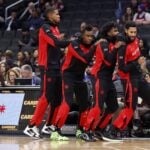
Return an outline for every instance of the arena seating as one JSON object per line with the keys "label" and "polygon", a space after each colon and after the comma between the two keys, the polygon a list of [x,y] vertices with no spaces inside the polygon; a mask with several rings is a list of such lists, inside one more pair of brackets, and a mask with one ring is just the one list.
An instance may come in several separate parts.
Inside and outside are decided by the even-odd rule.
{"label": "arena seating", "polygon": [[[62,20],[60,24],[60,28],[61,32],[68,33],[66,34],[71,35],[79,31],[79,27],[82,21],[88,22],[88,23],[92,24],[96,24],[100,27],[106,22],[111,20],[115,20],[115,11],[117,7],[117,0],[108,0],[102,1],[92,0],[83,0],[85,1],[77,0],[63,0],[65,8],[61,13]],[[19,48],[17,44],[18,38],[19,40],[22,36],[22,35],[20,31],[0,31],[0,49],[1,51],[5,51],[7,49],[13,49],[11,50],[17,51]],[[150,26],[143,26],[139,27],[139,35],[147,40],[150,46],[150,35],[149,30]],[[23,3],[19,5],[12,9],[16,9],[21,8],[27,4],[27,0],[26,3]],[[12,0],[6,0],[6,5],[8,5],[16,1]],[[122,1],[124,6],[127,2],[129,1]],[[27,50],[32,49],[33,49],[33,47],[32,47]]]}

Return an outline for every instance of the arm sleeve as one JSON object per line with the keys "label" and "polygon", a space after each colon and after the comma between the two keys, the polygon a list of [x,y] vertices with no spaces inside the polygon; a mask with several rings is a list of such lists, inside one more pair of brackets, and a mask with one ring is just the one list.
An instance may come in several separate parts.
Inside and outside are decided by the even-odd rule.
{"label": "arm sleeve", "polygon": [[96,50],[96,46],[92,46],[88,52],[87,53],[83,53],[83,52],[75,41],[74,43],[73,41],[72,46],[73,48],[77,54],[88,62],[91,60]]}
{"label": "arm sleeve", "polygon": [[148,13],[145,14],[146,21],[150,21],[150,14]]}
{"label": "arm sleeve", "polygon": [[55,47],[57,47],[64,48],[68,46],[69,42],[69,41],[64,40],[60,40],[55,36],[53,34],[50,29],[50,26],[45,24],[42,26],[42,28],[44,32],[44,39],[51,45]]}
{"label": "arm sleeve", "polygon": [[137,12],[133,17],[133,21],[136,21],[137,16]]}
{"label": "arm sleeve", "polygon": [[138,63],[137,60],[130,62],[126,64],[125,62],[125,58],[126,46],[121,46],[118,51],[118,68],[124,72],[125,73],[127,73],[134,69],[136,67],[140,65]]}
{"label": "arm sleeve", "polygon": [[113,49],[110,53],[109,48],[108,42],[101,42],[100,46],[101,45],[102,52],[105,60],[109,62],[111,64],[115,62],[116,61],[117,49]]}

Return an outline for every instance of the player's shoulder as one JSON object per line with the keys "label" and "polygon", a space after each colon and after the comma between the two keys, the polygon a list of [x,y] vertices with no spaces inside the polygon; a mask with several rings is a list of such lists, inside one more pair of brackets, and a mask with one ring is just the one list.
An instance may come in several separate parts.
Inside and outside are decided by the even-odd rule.
{"label": "player's shoulder", "polygon": [[77,39],[72,41],[71,40],[71,44],[74,49],[78,49],[79,47],[79,40]]}
{"label": "player's shoulder", "polygon": [[51,25],[46,22],[40,27],[45,31],[48,32],[50,32],[50,29]]}

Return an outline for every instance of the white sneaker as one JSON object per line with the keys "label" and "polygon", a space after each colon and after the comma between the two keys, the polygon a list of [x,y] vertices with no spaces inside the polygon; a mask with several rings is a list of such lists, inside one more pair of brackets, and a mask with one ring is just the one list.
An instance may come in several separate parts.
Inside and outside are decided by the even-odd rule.
{"label": "white sneaker", "polygon": [[35,126],[31,127],[27,126],[23,132],[25,134],[36,139],[39,139],[40,137],[39,129]]}
{"label": "white sneaker", "polygon": [[53,125],[47,126],[46,123],[43,127],[41,132],[45,134],[46,134],[50,135],[52,132],[53,130],[54,132],[55,128]]}

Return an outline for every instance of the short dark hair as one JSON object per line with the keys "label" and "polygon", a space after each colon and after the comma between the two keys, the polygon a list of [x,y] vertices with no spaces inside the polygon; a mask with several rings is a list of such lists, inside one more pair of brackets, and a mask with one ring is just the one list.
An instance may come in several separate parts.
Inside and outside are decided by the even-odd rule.
{"label": "short dark hair", "polygon": [[128,22],[125,24],[125,29],[129,29],[131,27],[137,27],[136,23],[132,21]]}
{"label": "short dark hair", "polygon": [[87,31],[92,31],[93,30],[93,26],[89,24],[85,26],[85,27],[81,32],[81,34],[84,34],[86,30]]}
{"label": "short dark hair", "polygon": [[53,13],[55,10],[59,10],[57,8],[53,7],[48,7],[45,11],[45,16],[48,17],[46,16],[50,13]]}
{"label": "short dark hair", "polygon": [[117,23],[116,23],[112,21],[110,22],[108,22],[102,26],[102,28],[101,35],[105,37],[106,35],[107,37],[107,33],[113,28],[118,28]]}

